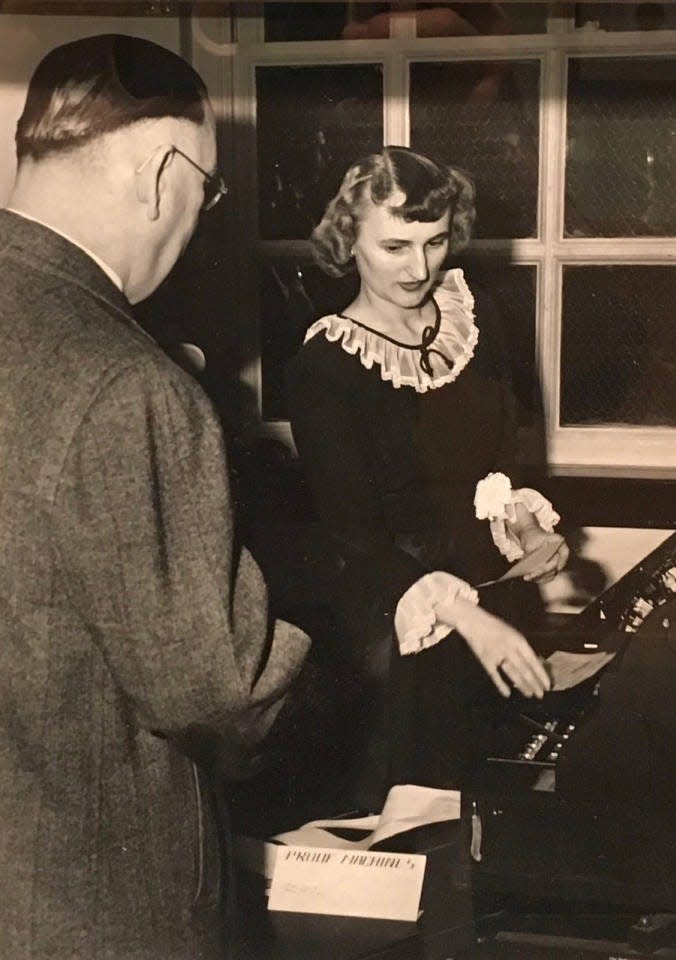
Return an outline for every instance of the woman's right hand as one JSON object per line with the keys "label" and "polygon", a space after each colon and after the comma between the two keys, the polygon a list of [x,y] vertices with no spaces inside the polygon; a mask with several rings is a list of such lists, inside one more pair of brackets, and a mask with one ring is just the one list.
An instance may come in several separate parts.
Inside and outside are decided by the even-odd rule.
{"label": "woman's right hand", "polygon": [[466,599],[458,597],[449,601],[442,601],[435,604],[437,619],[460,632],[502,696],[509,697],[512,691],[506,679],[525,696],[541,698],[551,686],[551,680],[540,660],[523,635],[509,624]]}

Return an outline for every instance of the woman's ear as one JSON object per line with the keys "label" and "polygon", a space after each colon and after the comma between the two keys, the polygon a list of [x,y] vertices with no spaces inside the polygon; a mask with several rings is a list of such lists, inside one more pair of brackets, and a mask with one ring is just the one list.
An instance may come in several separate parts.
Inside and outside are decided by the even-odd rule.
{"label": "woman's ear", "polygon": [[166,182],[163,176],[174,157],[174,147],[170,144],[160,144],[152,152],[135,171],[136,196],[139,202],[145,206],[148,220],[157,220],[160,213],[160,201]]}

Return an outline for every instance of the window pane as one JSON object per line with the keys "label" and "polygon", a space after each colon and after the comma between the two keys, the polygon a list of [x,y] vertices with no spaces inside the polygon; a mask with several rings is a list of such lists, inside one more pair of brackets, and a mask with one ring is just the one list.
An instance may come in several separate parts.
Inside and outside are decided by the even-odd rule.
{"label": "window pane", "polygon": [[411,141],[413,148],[468,171],[474,178],[477,190],[477,218],[474,235],[479,238],[522,238],[536,235],[537,225],[539,104],[539,62],[535,61],[494,62],[415,63],[411,65]]}
{"label": "window pane", "polygon": [[547,3],[448,3],[417,3],[416,28],[418,37],[494,35],[542,33],[546,31]]}
{"label": "window pane", "polygon": [[352,66],[300,67],[257,67],[259,222],[263,239],[306,238],[321,217],[328,201],[335,193],[347,168],[360,156],[382,149],[382,67],[378,64]]}
{"label": "window pane", "polygon": [[[459,261],[463,268],[469,285],[473,291],[478,285],[495,303],[511,369],[515,389],[520,408],[520,419],[525,423],[541,411],[541,396],[536,371],[536,295],[537,273],[536,267],[531,265],[516,265],[492,255],[463,256]],[[477,316],[477,322],[481,328],[481,317]]]}
{"label": "window pane", "polygon": [[564,270],[561,375],[561,421],[562,425],[623,424],[650,426],[676,426],[676,338],[674,334],[674,291],[676,287],[676,268],[667,266],[570,266]]}
{"label": "window pane", "polygon": [[668,3],[658,3],[646,2],[637,4],[629,3],[578,3],[575,8],[575,27],[582,27],[589,23],[594,24],[596,28],[605,31],[643,31],[659,29],[676,29],[676,6],[673,2]]}
{"label": "window pane", "polygon": [[668,58],[614,59],[579,59],[569,61],[568,140],[566,164],[566,203],[565,236],[628,236],[673,235],[676,230],[676,61]]}
{"label": "window pane", "polygon": [[390,4],[384,3],[331,3],[313,4],[306,2],[295,2],[277,3],[264,3],[265,41],[306,41],[340,39],[350,39],[362,37],[389,37]]}
{"label": "window pane", "polygon": [[341,311],[355,297],[357,290],[356,276],[339,279],[330,278],[313,265],[290,260],[277,259],[265,265],[261,273],[262,322],[261,326],[262,374],[262,397],[263,419],[268,420],[287,419],[284,379],[284,369],[287,362],[301,347],[307,327],[321,316]]}

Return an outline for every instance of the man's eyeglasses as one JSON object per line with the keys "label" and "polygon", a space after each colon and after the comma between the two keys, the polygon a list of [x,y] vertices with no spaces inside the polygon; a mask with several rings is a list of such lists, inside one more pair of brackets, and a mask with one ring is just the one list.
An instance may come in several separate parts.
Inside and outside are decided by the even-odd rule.
{"label": "man's eyeglasses", "polygon": [[202,207],[203,211],[211,210],[228,192],[228,188],[224,182],[222,176],[211,174],[205,170],[188,155],[176,146],[172,146],[173,151],[181,156],[185,159],[203,175],[204,179],[204,197]]}

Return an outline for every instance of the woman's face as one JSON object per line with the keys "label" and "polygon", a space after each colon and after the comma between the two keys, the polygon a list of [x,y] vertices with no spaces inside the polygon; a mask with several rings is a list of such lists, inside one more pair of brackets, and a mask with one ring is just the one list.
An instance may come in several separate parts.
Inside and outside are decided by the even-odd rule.
{"label": "woman's face", "polygon": [[368,201],[359,220],[357,238],[354,245],[355,258],[363,289],[368,294],[404,309],[414,309],[424,301],[434,284],[448,249],[450,210],[435,222],[407,221],[388,212],[386,205],[376,205]]}

